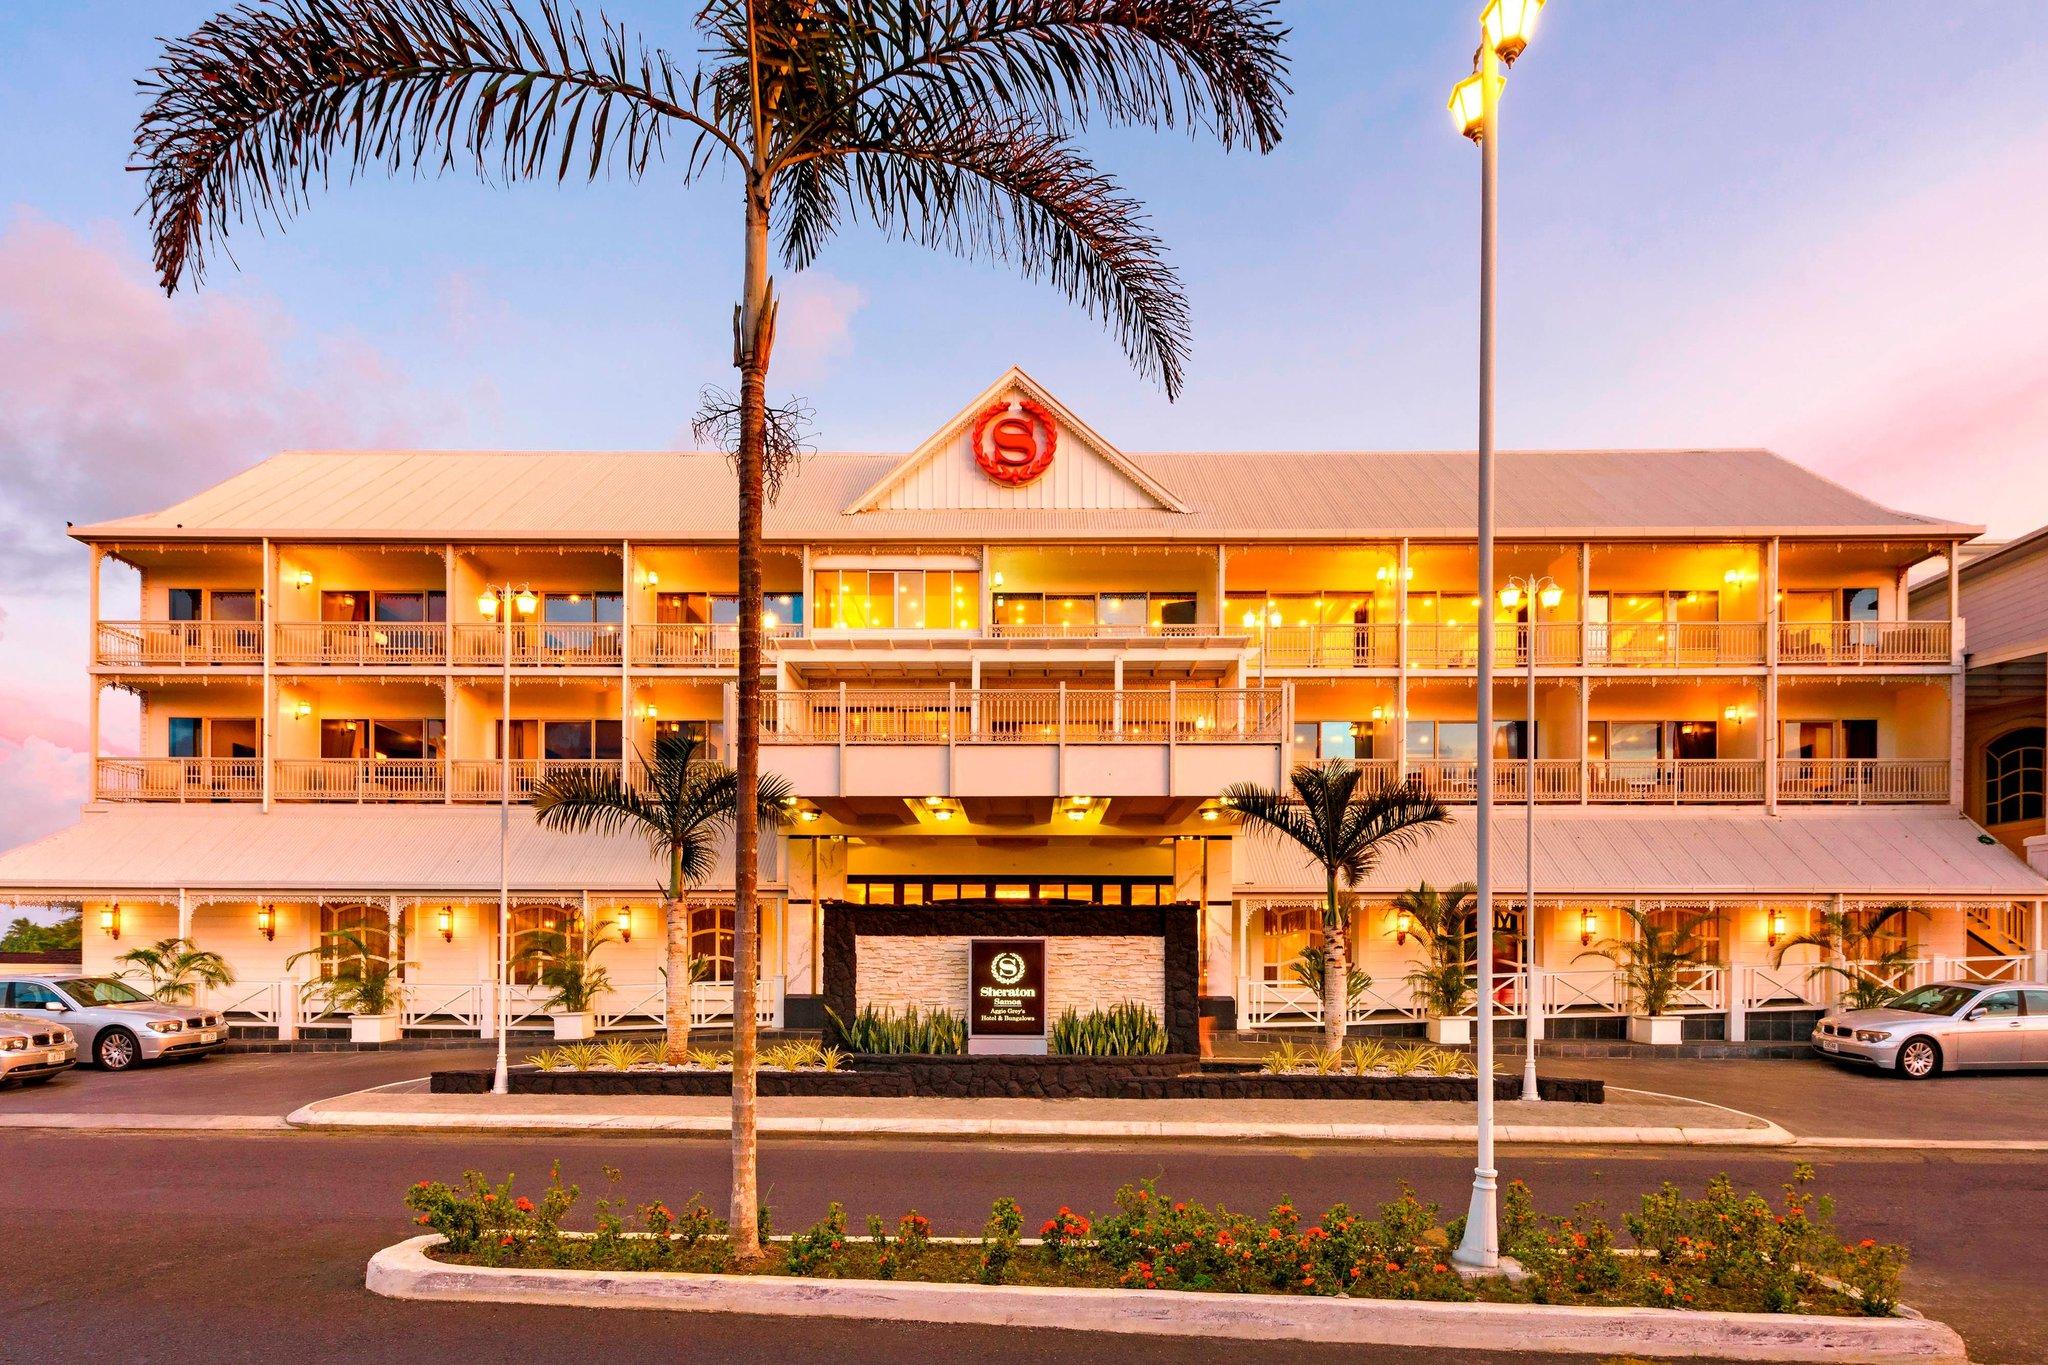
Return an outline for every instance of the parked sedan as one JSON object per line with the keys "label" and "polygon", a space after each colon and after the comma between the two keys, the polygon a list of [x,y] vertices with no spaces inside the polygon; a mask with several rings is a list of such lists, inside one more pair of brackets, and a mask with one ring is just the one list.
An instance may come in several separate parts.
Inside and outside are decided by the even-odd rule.
{"label": "parked sedan", "polygon": [[50,1015],[74,1034],[84,1055],[106,1070],[123,1070],[140,1061],[199,1055],[217,1050],[225,1044],[227,1030],[219,1013],[161,1002],[114,978],[54,973],[0,974],[0,1009]]}
{"label": "parked sedan", "polygon": [[2048,984],[2029,982],[1942,982],[1915,988],[1880,1008],[1830,1013],[1815,1025],[1812,1045],[1825,1056],[1873,1065],[1912,1079],[1924,1079],[1946,1070],[2048,1068]]}
{"label": "parked sedan", "polygon": [[74,1036],[64,1025],[31,1015],[0,1014],[0,1084],[16,1080],[26,1084],[40,1084],[75,1065],[77,1052]]}

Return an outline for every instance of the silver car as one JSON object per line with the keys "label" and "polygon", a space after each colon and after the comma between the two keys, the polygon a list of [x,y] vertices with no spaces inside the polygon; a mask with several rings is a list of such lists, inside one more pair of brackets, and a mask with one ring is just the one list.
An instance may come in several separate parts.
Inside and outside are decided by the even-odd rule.
{"label": "silver car", "polygon": [[1912,1079],[1925,1079],[1947,1070],[2048,1068],[2048,984],[2029,982],[1950,982],[1921,985],[1882,1008],[1833,1012],[1819,1021],[1812,1035],[1813,1046],[1824,1056],[1873,1065]]}
{"label": "silver car", "polygon": [[208,1009],[163,1003],[116,979],[67,973],[0,973],[0,1008],[15,1013],[42,1013],[73,1032],[84,1056],[106,1070],[123,1070],[141,1061],[200,1055],[224,1047],[228,1033],[221,1015]]}
{"label": "silver car", "polygon": [[17,1080],[26,1084],[41,1084],[75,1064],[77,1052],[74,1036],[64,1025],[36,1016],[0,1013],[0,1084]]}

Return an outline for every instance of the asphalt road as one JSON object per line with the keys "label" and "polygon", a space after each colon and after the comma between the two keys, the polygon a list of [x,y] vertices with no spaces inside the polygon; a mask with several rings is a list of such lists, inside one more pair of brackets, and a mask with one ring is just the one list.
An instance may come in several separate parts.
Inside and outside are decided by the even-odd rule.
{"label": "asphalt road", "polygon": [[[0,1360],[507,1360],[652,1357],[823,1360],[884,1356],[955,1360],[1243,1361],[1244,1346],[1022,1332],[616,1312],[406,1304],[371,1297],[360,1286],[366,1256],[411,1232],[399,1196],[418,1177],[454,1178],[469,1166],[541,1180],[552,1157],[594,1198],[607,1164],[624,1171],[628,1196],[723,1200],[725,1149],[719,1142],[276,1134],[137,1135],[0,1132]],[[1387,1198],[1402,1177],[1453,1209],[1464,1202],[1470,1155],[1425,1148],[1061,1147],[775,1142],[764,1150],[764,1182],[779,1228],[807,1223],[837,1196],[856,1218],[918,1207],[948,1231],[976,1228],[996,1194],[1015,1193],[1033,1218],[1061,1203],[1102,1208],[1123,1179],[1155,1174],[1168,1191],[1253,1208],[1287,1195],[1304,1207]],[[1820,1186],[1838,1195],[1844,1232],[1912,1242],[1909,1298],[1960,1329],[1980,1362],[2048,1360],[2048,1287],[2040,1274],[2038,1230],[2048,1218],[2048,1159],[2023,1155],[1889,1151],[1819,1159]],[[1719,1169],[1767,1190],[1787,1174],[1785,1154],[1637,1150],[1508,1154],[1504,1171],[1529,1179],[1546,1207],[1596,1197],[1616,1208],[1667,1178],[1694,1186]],[[1404,1362],[1443,1359],[1441,1352],[1322,1351],[1288,1344],[1288,1359]]]}

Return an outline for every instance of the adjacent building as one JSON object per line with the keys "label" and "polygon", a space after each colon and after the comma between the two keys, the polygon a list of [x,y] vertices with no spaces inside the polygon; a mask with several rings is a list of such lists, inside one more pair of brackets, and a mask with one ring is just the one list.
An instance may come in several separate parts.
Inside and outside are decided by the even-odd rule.
{"label": "adjacent building", "polygon": [[[1442,835],[1384,863],[1362,887],[1354,950],[1373,982],[1351,1008],[1360,1025],[1415,1022],[1395,893],[1470,877],[1476,758],[1483,743],[1499,758],[1502,962],[1531,951],[1551,1031],[1611,1032],[1623,1005],[1612,972],[1583,946],[1620,929],[1624,905],[1671,917],[1710,912],[1684,1002],[1696,1036],[1791,1036],[1830,989],[1799,959],[1774,967],[1774,946],[1826,911],[1910,901],[1917,975],[2006,974],[2040,966],[2044,881],[1976,824],[1958,570],[1909,603],[1908,569],[1957,552],[1980,528],[1892,511],[1763,450],[1509,452],[1499,457],[1500,573],[1554,588],[1506,604],[1478,599],[1472,456],[1461,452],[1125,452],[1014,369],[906,454],[814,454],[768,514],[765,767],[790,779],[799,800],[764,856],[766,1021],[815,1025],[832,975],[830,918],[895,906],[942,938],[948,906],[982,926],[1057,912],[1110,927],[1055,974],[1053,1007],[1168,995],[1185,965],[1204,1014],[1230,1029],[1314,1024],[1319,1006],[1292,968],[1315,934],[1319,872],[1239,829],[1218,795],[1232,782],[1279,783],[1300,762],[1338,759],[1437,793],[1455,812]],[[733,476],[720,453],[310,451],[282,454],[164,511],[75,529],[92,556],[94,793],[77,826],[0,857],[0,894],[84,906],[87,966],[174,933],[229,955],[240,979],[213,999],[254,1027],[315,1028],[286,960],[337,927],[365,929],[406,961],[408,1027],[491,1030],[503,781],[516,803],[549,772],[625,765],[667,731],[733,747],[736,633]],[[508,850],[514,929],[614,927],[604,1026],[650,1025],[661,1011],[655,862],[634,842],[547,833],[516,808]],[[862,954],[862,1001],[941,1000],[964,983],[964,956],[878,949]],[[695,888],[694,943],[709,967],[699,1021],[730,1009],[730,867]],[[140,698],[140,752],[98,752],[101,690]],[[1498,642],[1494,734],[1477,733],[1475,667],[1481,630]],[[99,586],[108,558],[140,573],[140,610],[104,617]],[[1163,919],[1194,924],[1160,951],[1108,930]],[[1524,806],[1532,795],[1537,850],[1535,903],[1521,895]],[[513,985],[515,1019],[540,1010],[540,991]],[[2038,691],[2031,811],[2040,801]]]}

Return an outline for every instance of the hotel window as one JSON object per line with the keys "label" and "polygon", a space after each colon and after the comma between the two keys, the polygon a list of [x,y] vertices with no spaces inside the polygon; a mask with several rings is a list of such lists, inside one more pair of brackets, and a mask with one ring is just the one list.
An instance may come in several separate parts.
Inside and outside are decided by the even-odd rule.
{"label": "hotel window", "polygon": [[1238,590],[1226,594],[1224,620],[1232,628],[1253,629],[1262,626],[1317,626],[1370,624],[1375,613],[1372,594],[1353,590],[1329,590],[1306,592],[1267,593]]}
{"label": "hotel window", "polygon": [[[738,599],[736,594],[663,592],[656,596],[656,622],[662,624],[736,625],[738,620]],[[788,626],[802,626],[804,619],[803,593],[769,592],[764,595],[764,627],[772,629]]]}
{"label": "hotel window", "polygon": [[1369,721],[1308,721],[1294,723],[1293,746],[1297,760],[1369,760],[1375,757],[1375,725]]}
{"label": "hotel window", "polygon": [[[511,723],[511,759],[518,760],[537,758],[556,761],[617,760],[622,756],[622,726],[618,720],[540,720],[515,718]],[[493,757],[503,754],[503,721],[498,721],[494,737],[500,747]]]}
{"label": "hotel window", "polygon": [[439,718],[411,720],[324,719],[320,723],[321,757],[330,759],[420,760],[441,758],[444,752],[445,722]]}
{"label": "hotel window", "polygon": [[174,587],[168,590],[168,619],[175,621],[193,621],[252,622],[258,620],[258,594],[253,590],[230,590]]}
{"label": "hotel window", "polygon": [[690,954],[697,979],[718,983],[731,983],[733,979],[734,947],[734,906],[729,903],[692,903],[688,906]]}
{"label": "hotel window", "polygon": [[1878,722],[1873,719],[1848,719],[1844,720],[1804,721],[1792,720],[1784,722],[1781,731],[1781,757],[1786,759],[1820,761],[1838,759],[1875,759],[1878,755]]}
{"label": "hotel window", "polygon": [[1664,759],[1710,759],[1718,757],[1718,723],[1711,721],[1593,721],[1588,724],[1586,755],[1592,760],[1645,761]]}
{"label": "hotel window", "polygon": [[1712,622],[1720,619],[1719,592],[1711,590],[1674,590],[1631,592],[1594,592],[1588,598],[1590,618],[1594,623],[1632,624]]}
{"label": "hotel window", "polygon": [[864,630],[973,630],[979,627],[979,575],[977,571],[896,569],[888,570],[819,570],[815,578],[817,626],[821,629]]}
{"label": "hotel window", "polygon": [[1319,923],[1320,911],[1314,906],[1269,906],[1264,911],[1262,939],[1262,977],[1266,984],[1300,984],[1293,968],[1304,950],[1319,943],[1321,937]]}
{"label": "hotel window", "polygon": [[[1689,962],[1703,966],[1718,964],[1722,960],[1722,913],[1699,905],[1666,904],[1646,907],[1643,913],[1648,922],[1667,934],[1675,934],[1680,927],[1692,921],[1691,940],[1694,946],[1685,956]],[[1689,984],[1681,979],[1681,992]],[[1626,917],[1620,917],[1625,927]]]}
{"label": "hotel window", "polygon": [[399,624],[438,623],[446,620],[446,593],[441,591],[361,591],[323,591],[321,595],[321,619],[325,622],[379,622]]}
{"label": "hotel window", "polygon": [[[1405,727],[1406,755],[1411,759],[1477,762],[1477,722],[1410,720]],[[1527,756],[1526,721],[1495,721],[1494,758],[1517,759]]]}
{"label": "hotel window", "polygon": [[1984,752],[1984,819],[1987,826],[2024,822],[2040,822],[2044,815],[2044,739],[2048,734],[2041,726],[2014,729],[1990,742]]}
{"label": "hotel window", "polygon": [[395,928],[386,906],[371,904],[322,905],[319,910],[320,940],[320,975],[323,980],[331,978],[339,964],[350,959],[361,959],[364,955],[338,943],[330,936],[339,933],[352,934],[361,940],[370,960],[387,964],[402,973],[405,940],[402,916]]}
{"label": "hotel window", "polygon": [[1050,880],[941,877],[855,876],[848,879],[847,898],[850,903],[887,906],[894,905],[940,904],[955,901],[1003,900],[1008,901],[1063,900],[1106,906],[1153,906],[1173,903],[1172,883],[1169,878],[1107,877]]}
{"label": "hotel window", "polygon": [[259,738],[257,722],[254,718],[234,717],[174,717],[167,721],[167,756],[175,758],[253,758],[259,756]]}
{"label": "hotel window", "polygon": [[580,906],[566,904],[548,905],[519,905],[511,908],[509,920],[511,953],[508,965],[511,980],[518,986],[537,987],[553,953],[572,945],[582,938],[585,926]]}

